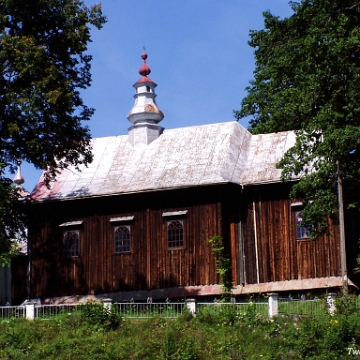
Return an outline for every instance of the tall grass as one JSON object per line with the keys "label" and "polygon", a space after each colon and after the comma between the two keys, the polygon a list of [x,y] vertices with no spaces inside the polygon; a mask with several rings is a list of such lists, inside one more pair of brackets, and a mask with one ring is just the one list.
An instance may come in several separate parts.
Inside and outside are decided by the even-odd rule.
{"label": "tall grass", "polygon": [[222,359],[220,360],[256,359],[354,359],[354,354],[347,349],[360,350],[360,315],[352,298],[340,299],[337,304],[338,311],[334,316],[330,316],[325,309],[321,315],[313,316],[303,315],[289,316],[282,315],[272,319],[254,310],[254,306],[243,308],[215,306],[199,308],[195,318],[185,311],[180,317],[173,319],[156,316],[150,319],[130,319],[121,317],[115,312],[108,312],[100,305],[91,303],[81,311],[61,315],[44,320],[40,318],[30,321],[20,318],[11,319],[0,322],[0,359],[99,359],[154,360],[158,359],[181,360]]}

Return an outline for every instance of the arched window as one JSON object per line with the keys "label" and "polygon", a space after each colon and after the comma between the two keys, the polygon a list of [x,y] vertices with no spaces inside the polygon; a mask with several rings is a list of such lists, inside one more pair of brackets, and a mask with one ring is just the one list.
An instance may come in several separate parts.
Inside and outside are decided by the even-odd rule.
{"label": "arched window", "polygon": [[184,230],[183,221],[181,220],[172,220],[174,221],[169,221],[167,224],[168,246],[170,248],[179,248],[184,246]]}
{"label": "arched window", "polygon": [[116,253],[123,252],[130,252],[131,248],[131,239],[130,226],[120,226],[116,228],[115,229],[114,237],[115,243],[115,251]]}
{"label": "arched window", "polygon": [[79,231],[74,230],[76,231],[66,231],[64,234],[63,240],[64,250],[64,256],[68,258],[71,257],[75,257],[79,256],[79,247],[80,243],[79,238]]}

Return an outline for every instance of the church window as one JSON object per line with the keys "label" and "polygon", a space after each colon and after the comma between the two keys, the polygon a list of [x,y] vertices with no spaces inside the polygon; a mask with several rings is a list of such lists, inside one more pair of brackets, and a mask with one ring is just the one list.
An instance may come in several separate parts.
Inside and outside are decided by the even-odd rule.
{"label": "church window", "polygon": [[115,246],[115,252],[117,253],[126,252],[130,252],[131,250],[131,231],[130,226],[120,226],[115,228],[114,236]]}
{"label": "church window", "polygon": [[184,245],[184,225],[182,220],[175,220],[167,222],[168,247],[169,248],[182,248]]}
{"label": "church window", "polygon": [[77,230],[73,230],[64,232],[63,241],[64,256],[67,258],[73,257],[77,257],[79,256],[80,244],[79,231]]}
{"label": "church window", "polygon": [[311,229],[312,225],[310,225],[310,226],[303,223],[302,211],[295,211],[296,234],[296,239],[300,240],[302,239],[306,239],[310,238],[311,234]]}

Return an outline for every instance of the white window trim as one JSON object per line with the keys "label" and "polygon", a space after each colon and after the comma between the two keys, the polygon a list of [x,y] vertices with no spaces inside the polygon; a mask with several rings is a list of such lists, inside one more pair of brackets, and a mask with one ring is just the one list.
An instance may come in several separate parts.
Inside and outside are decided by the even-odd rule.
{"label": "white window trim", "polygon": [[134,216],[125,216],[123,217],[118,217],[112,218],[110,219],[110,223],[122,222],[126,222],[134,220]]}
{"label": "white window trim", "polygon": [[59,227],[63,227],[78,226],[83,224],[83,220],[79,220],[81,221],[76,221],[66,222],[59,225]]}
{"label": "white window trim", "polygon": [[183,210],[185,211],[180,211],[168,212],[164,212],[162,215],[162,217],[166,217],[177,216],[186,215],[188,212],[188,210]]}
{"label": "white window trim", "polygon": [[295,203],[291,203],[291,207],[302,207],[303,206],[303,202],[293,202]]}

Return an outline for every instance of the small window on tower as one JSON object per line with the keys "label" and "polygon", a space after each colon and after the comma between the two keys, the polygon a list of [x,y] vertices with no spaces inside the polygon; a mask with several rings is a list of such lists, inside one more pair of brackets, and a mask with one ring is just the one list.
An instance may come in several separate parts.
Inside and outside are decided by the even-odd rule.
{"label": "small window on tower", "polygon": [[150,92],[151,91],[149,86],[146,86],[147,93],[148,92]]}

